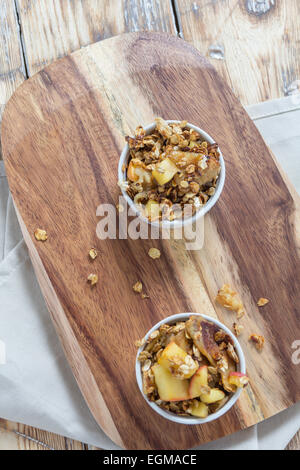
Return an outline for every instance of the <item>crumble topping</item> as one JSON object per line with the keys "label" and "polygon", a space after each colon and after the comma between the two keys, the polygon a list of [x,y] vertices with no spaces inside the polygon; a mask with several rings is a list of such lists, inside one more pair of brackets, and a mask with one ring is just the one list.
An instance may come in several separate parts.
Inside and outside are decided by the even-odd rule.
{"label": "crumble topping", "polygon": [[98,282],[98,276],[98,275],[93,273],[89,274],[87,279],[89,283],[90,283],[92,287],[93,286]]}
{"label": "crumble topping", "polygon": [[244,306],[242,301],[239,296],[237,292],[232,289],[228,284],[224,284],[221,289],[219,289],[216,299],[217,302],[221,305],[228,309],[236,312],[237,313],[237,317],[238,319],[242,317],[245,313]]}
{"label": "crumble topping", "polygon": [[146,339],[136,342],[136,346],[144,348],[137,358],[141,364],[143,391],[147,398],[162,408],[181,416],[205,417],[221,408],[238,388],[246,386],[249,380],[247,376],[237,371],[239,360],[230,336],[213,323],[197,316],[192,316],[186,321],[181,321],[174,324],[163,324]]}
{"label": "crumble topping", "polygon": [[127,180],[119,183],[120,187],[125,190],[143,215],[150,221],[166,219],[173,220],[182,216],[185,205],[189,205],[192,215],[209,200],[214,193],[220,170],[218,144],[210,144],[202,138],[198,132],[187,126],[187,121],[169,124],[161,118],[156,118],[156,128],[152,133],[147,135],[141,125],[136,129],[134,137],[127,136],[125,139],[128,144],[130,154],[126,169]]}

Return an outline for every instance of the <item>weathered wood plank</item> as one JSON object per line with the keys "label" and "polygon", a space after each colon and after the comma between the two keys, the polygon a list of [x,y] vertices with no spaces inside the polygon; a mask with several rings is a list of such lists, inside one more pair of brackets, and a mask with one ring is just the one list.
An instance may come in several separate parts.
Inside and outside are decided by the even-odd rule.
{"label": "weathered wood plank", "polygon": [[78,0],[74,2],[62,0],[17,0],[18,10],[21,23],[29,73],[31,75],[41,69],[54,60],[63,56],[81,47],[112,36],[126,32],[144,30],[163,31],[175,33],[170,1],[149,0]]}
{"label": "weathered wood plank", "polygon": [[201,53],[207,57],[217,70],[227,82],[244,105],[281,97],[300,91],[300,30],[298,24],[300,13],[300,2],[296,0],[259,0],[240,0],[236,1],[228,0],[208,2],[207,0],[177,0],[177,6],[183,37],[197,47]]}
{"label": "weathered wood plank", "polygon": [[80,442],[55,434],[37,429],[26,425],[15,423],[2,419],[0,419],[0,450],[88,450],[97,449],[95,448],[91,448]]}
{"label": "weathered wood plank", "polygon": [[[14,1],[10,0],[0,0],[0,84],[0,121],[6,103],[16,88],[23,82],[26,77],[26,73],[23,58],[19,32],[19,27],[15,8]],[[2,158],[0,149],[0,159]]]}

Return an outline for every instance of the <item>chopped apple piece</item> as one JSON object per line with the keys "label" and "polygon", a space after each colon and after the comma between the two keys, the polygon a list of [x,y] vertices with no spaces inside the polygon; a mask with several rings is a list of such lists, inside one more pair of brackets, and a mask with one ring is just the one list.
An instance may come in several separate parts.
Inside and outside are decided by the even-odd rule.
{"label": "chopped apple piece", "polygon": [[153,374],[154,372],[155,381],[160,399],[164,401],[181,401],[189,399],[188,388],[189,390],[189,381],[179,379],[173,376],[166,368],[159,364],[155,364],[152,368]]}
{"label": "chopped apple piece", "polygon": [[173,340],[164,350],[159,359],[158,363],[168,370],[175,376],[179,378],[186,379],[190,378],[195,373],[198,368],[198,364],[181,348]]}
{"label": "chopped apple piece", "polygon": [[127,172],[127,176],[130,181],[136,181],[138,180],[138,176],[135,172],[135,167],[132,161],[133,160],[131,160],[128,167]]}
{"label": "chopped apple piece", "polygon": [[212,388],[209,393],[205,394],[202,394],[200,398],[203,403],[209,404],[214,403],[218,401],[223,399],[225,397],[225,393],[223,391],[216,388]]}
{"label": "chopped apple piece", "polygon": [[160,162],[156,165],[156,169],[152,171],[152,175],[160,186],[161,186],[169,182],[178,171],[179,171],[177,167],[173,161],[168,158],[167,158]]}
{"label": "chopped apple piece", "polygon": [[172,161],[176,163],[179,162],[185,161],[187,166],[191,164],[196,164],[199,160],[201,156],[202,158],[201,154],[193,152],[188,152],[177,150],[179,151],[174,150],[173,151],[169,153],[169,156]]}
{"label": "chopped apple piece", "polygon": [[203,394],[203,389],[207,387],[208,387],[208,370],[207,366],[201,366],[197,371],[192,378],[190,382],[189,391],[190,399],[192,399],[198,397]]}
{"label": "chopped apple piece", "polygon": [[127,177],[130,181],[135,182],[139,182],[149,186],[152,182],[152,175],[150,171],[148,171],[141,166],[135,165],[131,159],[127,171]]}
{"label": "chopped apple piece", "polygon": [[205,404],[201,402],[195,400],[194,404],[191,407],[189,411],[191,415],[202,418],[206,418],[208,415],[208,406]]}
{"label": "chopped apple piece", "polygon": [[186,328],[194,343],[199,350],[208,360],[212,366],[216,367],[216,361],[221,358],[221,353],[218,345],[215,340],[214,335],[218,331],[218,327],[214,324],[199,317],[192,317],[187,321]]}
{"label": "chopped apple piece", "polygon": [[187,353],[174,342],[176,341],[172,341],[172,342],[168,344],[166,348],[164,350],[158,361],[159,364],[163,366],[167,369],[171,369],[169,368],[174,365],[174,362],[178,362],[180,359],[181,363],[184,363]]}
{"label": "chopped apple piece", "polygon": [[249,382],[249,378],[244,374],[239,372],[230,372],[228,380],[231,385],[235,385],[237,387],[241,388],[245,387],[248,383]]}
{"label": "chopped apple piece", "polygon": [[160,204],[157,201],[153,200],[149,200],[146,205],[145,207],[146,211],[146,215],[148,216],[150,220],[154,220],[159,218],[161,212],[160,208]]}

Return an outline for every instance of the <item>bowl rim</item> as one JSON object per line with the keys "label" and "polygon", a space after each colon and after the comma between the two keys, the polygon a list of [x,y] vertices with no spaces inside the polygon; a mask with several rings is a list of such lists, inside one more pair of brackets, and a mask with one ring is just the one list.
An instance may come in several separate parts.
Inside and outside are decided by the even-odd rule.
{"label": "bowl rim", "polygon": [[[169,228],[176,228],[191,224],[210,211],[213,206],[215,205],[221,194],[224,187],[226,171],[225,168],[225,163],[223,155],[219,147],[218,148],[220,155],[219,161],[221,167],[219,177],[217,181],[215,194],[211,196],[207,203],[191,217],[182,220],[166,221],[168,220],[160,221],[156,221],[152,222],[150,221],[140,213],[133,201],[124,189],[120,188],[123,196],[129,206],[136,215],[141,218],[142,221],[154,227]],[[127,161],[129,154],[129,145],[126,143],[120,155],[118,167],[118,182],[126,181],[125,175],[127,170],[123,170],[123,166]],[[198,132],[205,140],[211,144],[215,143],[215,140],[207,133],[202,129],[190,123],[187,123],[186,127],[191,128]],[[153,122],[143,128],[147,134],[154,130],[156,126],[156,122]],[[183,121],[178,120],[164,120],[169,124],[178,124]]]}
{"label": "bowl rim", "polygon": [[[239,388],[232,395],[224,406],[214,413],[204,418],[187,417],[177,416],[173,413],[161,408],[153,402],[149,401],[145,394],[143,393],[142,378],[141,365],[138,359],[139,354],[143,351],[145,344],[138,349],[136,357],[136,364],[135,366],[137,383],[140,391],[145,400],[150,407],[161,416],[171,421],[187,425],[193,425],[211,422],[221,417],[231,409],[241,395],[243,389]],[[240,361],[237,368],[238,372],[246,374],[246,363],[244,354],[239,342],[234,334],[222,323],[217,319],[204,314],[188,312],[184,313],[174,314],[163,319],[157,323],[149,330],[145,336],[146,340],[151,333],[159,328],[162,324],[175,322],[181,320],[186,320],[192,316],[200,316],[205,319],[214,323],[226,332],[231,337],[234,342],[234,346]]]}

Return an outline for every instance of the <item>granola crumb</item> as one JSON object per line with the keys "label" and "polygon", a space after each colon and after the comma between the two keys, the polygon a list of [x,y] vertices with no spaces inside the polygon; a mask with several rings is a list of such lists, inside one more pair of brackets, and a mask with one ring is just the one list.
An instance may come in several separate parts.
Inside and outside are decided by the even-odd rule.
{"label": "granola crumb", "polygon": [[261,351],[263,349],[265,341],[265,338],[261,335],[255,334],[251,334],[249,338],[249,342],[250,341],[254,342],[257,350]]}
{"label": "granola crumb", "polygon": [[244,326],[239,324],[235,322],[233,324],[233,328],[236,336],[240,336],[242,333],[244,329]]}
{"label": "granola crumb", "polygon": [[153,247],[149,249],[148,254],[152,259],[156,259],[160,258],[161,254],[160,250],[156,248],[153,248]]}
{"label": "granola crumb", "polygon": [[135,343],[134,343],[137,348],[139,348],[145,345],[146,341],[146,340],[147,339],[143,338],[140,340],[136,340]]}
{"label": "granola crumb", "polygon": [[156,330],[152,332],[149,336],[149,340],[151,341],[153,339],[157,338],[160,334],[159,330]]}
{"label": "granola crumb", "polygon": [[145,372],[149,370],[151,366],[152,362],[150,359],[147,359],[144,363],[142,367],[142,371]]}
{"label": "granola crumb", "polygon": [[220,288],[216,297],[216,301],[221,305],[228,309],[229,310],[235,311],[237,314],[237,318],[240,319],[245,314],[244,305],[237,292],[232,289],[228,284],[224,284],[221,289]]}
{"label": "granola crumb", "polygon": [[89,274],[89,275],[87,279],[89,283],[90,281],[91,286],[95,285],[98,281],[98,275],[93,273]]}
{"label": "granola crumb", "polygon": [[89,256],[92,260],[96,259],[96,258],[98,254],[97,250],[95,248],[91,248],[89,251]]}
{"label": "granola crumb", "polygon": [[259,298],[258,302],[257,300],[257,305],[260,307],[266,305],[269,301],[268,299],[264,298]]}
{"label": "granola crumb", "polygon": [[45,230],[41,229],[40,230],[39,228],[35,230],[34,235],[36,239],[36,240],[41,241],[46,241],[48,237],[47,232]]}
{"label": "granola crumb", "polygon": [[240,362],[237,353],[236,353],[234,348],[231,343],[228,343],[227,346],[227,352],[229,356],[234,362],[238,364]]}
{"label": "granola crumb", "polygon": [[141,293],[141,298],[144,299],[150,298],[148,294],[145,293]]}
{"label": "granola crumb", "polygon": [[141,293],[142,291],[143,286],[141,282],[139,281],[137,281],[133,286],[133,290],[137,293]]}

